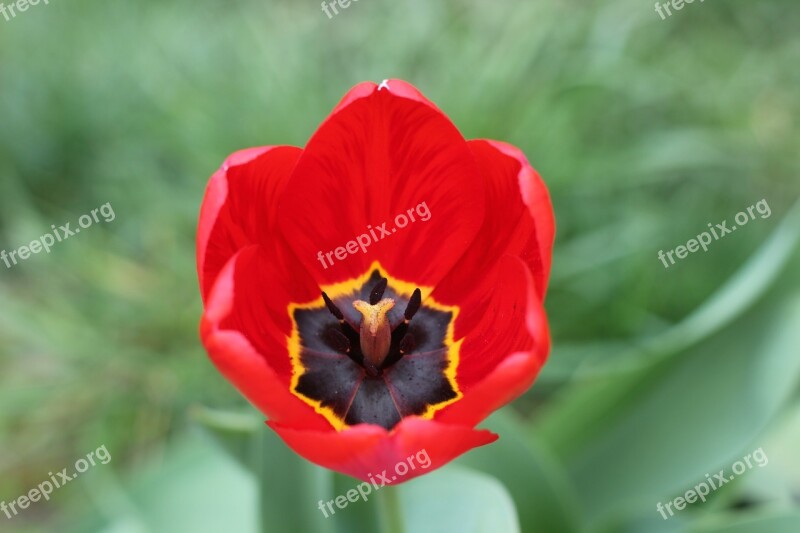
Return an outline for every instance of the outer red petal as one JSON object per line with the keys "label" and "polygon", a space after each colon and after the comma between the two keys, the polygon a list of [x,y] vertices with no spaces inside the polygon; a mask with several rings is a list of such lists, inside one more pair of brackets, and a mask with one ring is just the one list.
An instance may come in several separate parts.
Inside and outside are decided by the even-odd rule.
{"label": "outer red petal", "polygon": [[[530,164],[522,151],[513,145],[497,141],[487,140],[483,141],[470,141],[470,145],[484,169],[497,168],[498,158],[479,148],[483,142],[507,157],[516,160],[519,164],[518,177],[519,187],[522,194],[522,199],[534,224],[536,248],[531,248],[526,245],[521,249],[520,257],[526,262],[533,273],[538,294],[544,299],[550,274],[552,259],[552,253],[555,237],[555,218],[550,195],[540,175]],[[537,268],[537,263],[541,269]]]}
{"label": "outer red petal", "polygon": [[[499,259],[496,266],[491,272],[476,280],[471,291],[460,297],[457,304],[460,308],[455,325],[455,340],[463,339],[459,351],[459,361],[456,379],[463,393],[468,394],[471,387],[482,380],[504,359],[513,353],[523,351],[535,351],[543,363],[549,349],[549,337],[546,317],[541,300],[536,293],[533,277],[524,262],[519,258],[506,255]],[[434,298],[441,302],[437,288],[433,293]]]}
{"label": "outer red petal", "polygon": [[[550,349],[550,335],[544,307],[534,288],[534,282],[531,274],[519,259],[513,259],[520,270],[515,274],[507,270],[503,276],[523,278],[527,288],[523,290],[526,298],[524,326],[531,342],[531,349],[509,354],[508,344],[498,337],[509,333],[492,333],[494,322],[488,321],[464,340],[461,349],[461,358],[457,378],[464,395],[461,400],[446,407],[435,415],[435,419],[448,423],[475,425],[497,409],[517,398],[531,386],[545,362]],[[494,359],[496,367],[487,367],[485,359]]]}
{"label": "outer red petal", "polygon": [[[457,302],[476,281],[488,275],[503,255],[519,256],[533,273],[537,291],[544,296],[546,290],[550,267],[554,234],[554,220],[548,192],[542,180],[520,151],[509,145],[492,141],[479,140],[468,143],[486,181],[486,201],[487,209],[485,221],[475,241],[436,290],[439,300],[448,303]],[[457,336],[471,330],[473,325],[462,320]]]}
{"label": "outer red petal", "polygon": [[232,256],[241,249],[255,243],[269,243],[274,233],[275,204],[301,152],[299,148],[285,146],[244,149],[229,156],[218,171],[210,179],[201,209],[197,237],[197,265],[202,297],[206,299],[218,273]]}
{"label": "outer red petal", "polygon": [[271,248],[255,245],[242,250],[236,255],[233,290],[233,306],[231,312],[221,324],[224,329],[234,329],[244,334],[278,374],[285,378],[288,387],[292,370],[286,340],[291,335],[292,323],[288,310],[289,303],[300,301],[311,301],[319,296],[319,288],[299,264],[285,245],[277,244]]}
{"label": "outer red petal", "polygon": [[[234,311],[234,281],[238,254],[224,267],[210,293],[201,324],[201,337],[211,359],[220,372],[252,403],[272,420],[279,422],[296,424],[307,428],[320,430],[331,429],[330,424],[312,408],[291,393],[284,377],[277,374],[267,361],[263,354],[259,353],[241,332],[233,330],[226,330],[222,325]],[[282,350],[287,358],[285,346],[275,345],[276,350]]]}
{"label": "outer red petal", "polygon": [[[470,449],[494,442],[498,436],[486,430],[475,430],[465,426],[448,425],[415,417],[404,419],[391,433],[375,425],[360,425],[341,432],[323,432],[292,428],[273,421],[268,423],[295,452],[319,465],[369,482],[372,475],[378,482],[377,476],[385,471],[391,484],[398,484],[427,473],[444,465]],[[430,460],[430,466],[424,469],[420,466],[408,470],[407,474],[400,476],[396,474],[395,467],[402,462],[408,465],[408,458],[424,451]]]}
{"label": "outer red petal", "polygon": [[539,371],[543,365],[543,361],[532,352],[518,352],[507,357],[490,373],[467,392],[461,400],[445,408],[436,415],[435,419],[444,423],[459,424],[469,426],[473,426],[479,423],[493,412],[516,399],[532,385]]}
{"label": "outer red petal", "polygon": [[[390,81],[380,85],[362,84],[353,89],[312,137],[298,162],[279,205],[281,229],[300,260],[309,265],[309,271],[321,285],[357,277],[376,259],[395,276],[433,287],[450,270],[472,241],[482,222],[484,214],[483,181],[468,145],[452,123],[412,87],[400,81]],[[376,228],[384,222],[389,233],[367,247],[330,265],[317,255],[332,252],[361,236],[370,237],[369,226]],[[395,217],[425,202],[430,212],[430,220],[415,222],[392,233]]]}

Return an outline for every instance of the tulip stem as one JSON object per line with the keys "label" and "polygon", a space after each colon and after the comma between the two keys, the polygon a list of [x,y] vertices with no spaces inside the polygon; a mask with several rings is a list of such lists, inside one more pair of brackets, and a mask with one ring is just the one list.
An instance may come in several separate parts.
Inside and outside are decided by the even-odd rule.
{"label": "tulip stem", "polygon": [[391,486],[387,486],[380,489],[378,493],[378,497],[380,524],[382,533],[404,533],[403,516],[399,488]]}

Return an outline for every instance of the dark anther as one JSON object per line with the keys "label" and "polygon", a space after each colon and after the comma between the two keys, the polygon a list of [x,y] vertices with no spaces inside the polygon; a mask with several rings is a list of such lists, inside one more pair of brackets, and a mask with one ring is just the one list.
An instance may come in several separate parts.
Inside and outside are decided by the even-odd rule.
{"label": "dark anther", "polygon": [[371,292],[369,302],[372,305],[376,305],[382,298],[384,293],[387,286],[388,280],[387,278],[382,278],[375,286]]}
{"label": "dark anther", "polygon": [[339,352],[347,354],[350,352],[351,346],[349,339],[340,331],[337,329],[329,329],[326,334],[326,338],[332,348]]}
{"label": "dark anther", "polygon": [[344,320],[343,314],[338,308],[330,299],[323,290],[322,295],[323,299],[328,309],[340,322]]}
{"label": "dark anther", "polygon": [[406,321],[410,321],[420,308],[421,304],[421,292],[418,287],[413,293],[406,308],[404,316]]}
{"label": "dark anther", "polygon": [[363,360],[363,365],[366,371],[368,376],[374,378],[382,375],[382,369],[377,367],[370,361],[366,357]]}
{"label": "dark anther", "polygon": [[407,333],[400,342],[399,347],[400,354],[404,355],[414,350],[416,346],[416,342],[413,336],[409,333]]}

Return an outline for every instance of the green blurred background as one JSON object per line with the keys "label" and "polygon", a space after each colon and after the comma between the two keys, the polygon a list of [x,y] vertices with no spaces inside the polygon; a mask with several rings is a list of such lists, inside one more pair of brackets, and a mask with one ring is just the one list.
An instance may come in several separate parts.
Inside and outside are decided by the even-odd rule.
{"label": "green blurred background", "polygon": [[[103,444],[114,457],[10,520],[0,513],[0,530],[19,532],[236,532],[267,531],[376,532],[381,501],[353,504],[326,521],[316,505],[353,487],[356,481],[315,468],[290,453],[209,363],[196,334],[201,310],[194,265],[194,232],[206,180],[231,151],[269,143],[302,145],[347,90],[357,82],[395,77],[409,80],[445,111],[467,138],[487,137],[521,146],[550,188],[559,225],[548,308],[555,344],[548,365],[530,393],[483,425],[500,432],[502,439],[400,489],[408,532],[800,532],[800,232],[799,187],[800,4],[790,0],[695,2],[662,21],[651,1],[361,0],[329,20],[316,0],[193,2],[50,0],[0,23],[0,249],[12,250],[110,201],[117,216],[9,270],[0,262],[0,501],[11,501]],[[769,458],[768,466],[754,468],[665,522],[655,509],[759,447]],[[772,212],[666,270],[656,257],[765,198]],[[250,475],[242,465],[258,466],[264,481]]]}

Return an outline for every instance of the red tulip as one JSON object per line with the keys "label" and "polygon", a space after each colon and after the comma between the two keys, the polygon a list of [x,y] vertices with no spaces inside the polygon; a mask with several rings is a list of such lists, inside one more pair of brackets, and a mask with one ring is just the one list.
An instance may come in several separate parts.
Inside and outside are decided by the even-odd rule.
{"label": "red tulip", "polygon": [[430,458],[431,469],[414,469],[390,482],[398,483],[439,467],[474,447],[491,443],[499,437],[489,431],[473,429],[488,415],[528,390],[546,359],[550,343],[543,301],[549,275],[554,229],[553,211],[545,185],[518,148],[488,140],[466,141],[446,116],[414,88],[401,80],[362,84],[352,89],[303,148],[284,146],[253,148],[234,153],[211,178],[201,210],[197,242],[197,265],[204,304],[201,338],[217,369],[269,418],[268,424],[295,452],[317,464],[365,480],[424,450]]}

